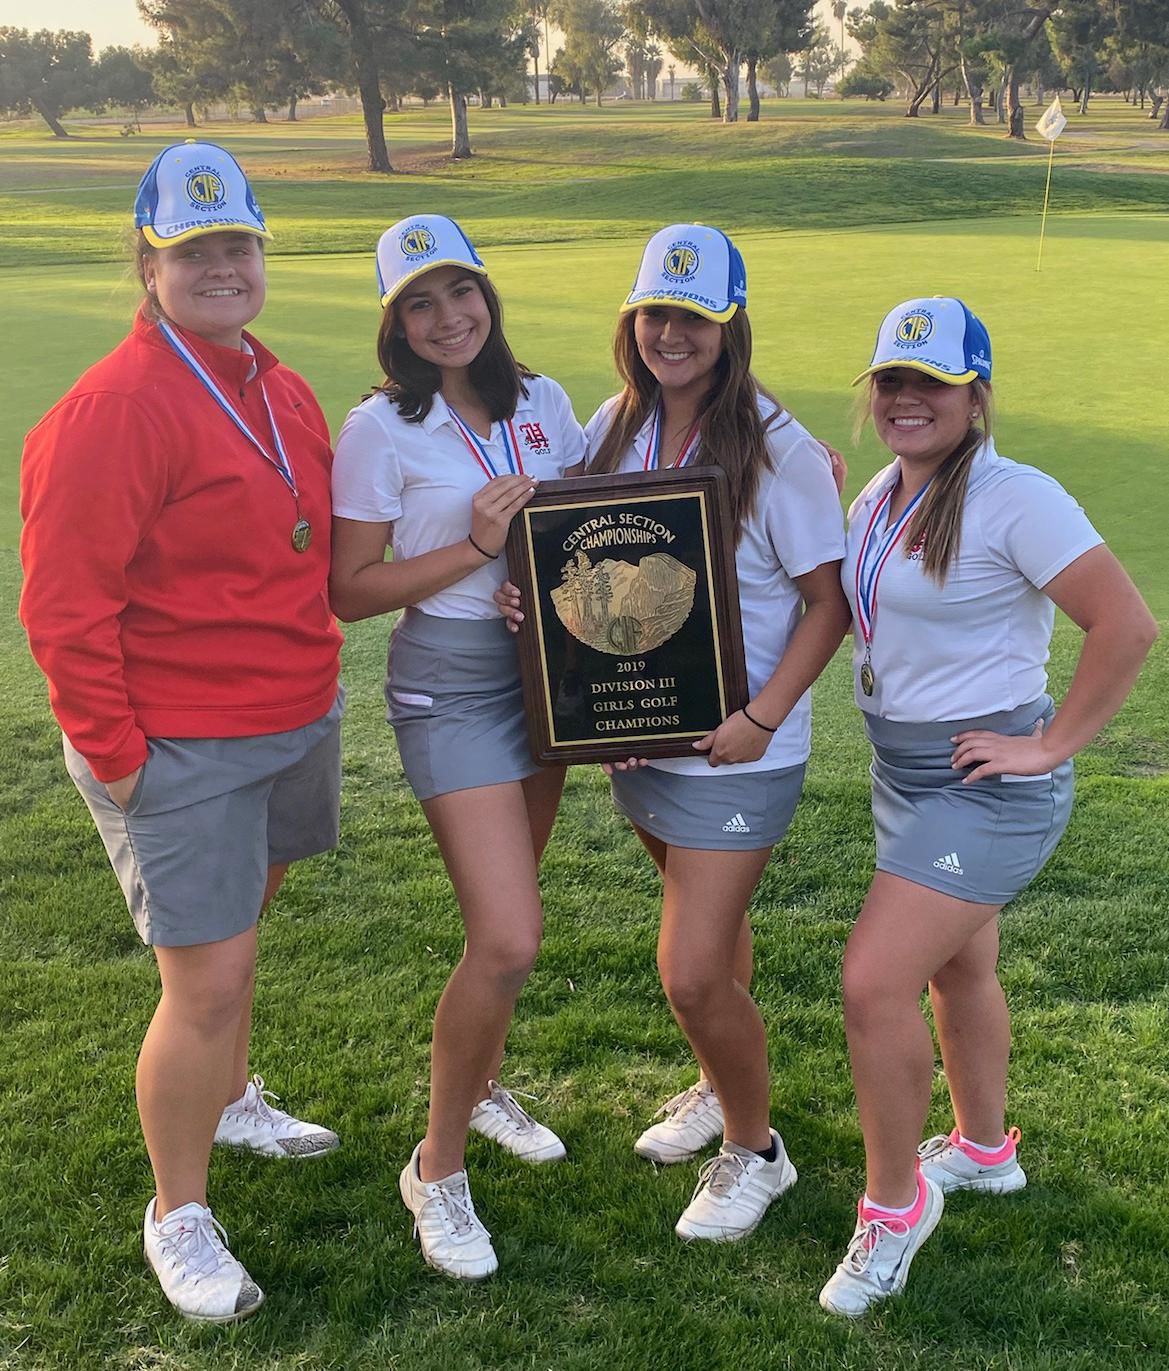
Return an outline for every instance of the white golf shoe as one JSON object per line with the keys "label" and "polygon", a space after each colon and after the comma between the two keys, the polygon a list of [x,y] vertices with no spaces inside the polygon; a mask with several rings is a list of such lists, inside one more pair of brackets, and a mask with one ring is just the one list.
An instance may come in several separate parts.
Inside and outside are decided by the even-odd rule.
{"label": "white golf shoe", "polygon": [[563,1159],[566,1155],[565,1145],[554,1132],[534,1119],[517,1101],[512,1093],[493,1079],[489,1084],[489,1097],[479,1102],[472,1113],[469,1125],[470,1129],[497,1143],[528,1163],[545,1163]]}
{"label": "white golf shoe", "polygon": [[944,1203],[942,1192],[932,1180],[922,1177],[925,1190],[922,1211],[914,1224],[898,1217],[864,1219],[858,1204],[858,1220],[844,1258],[819,1294],[819,1303],[826,1311],[850,1318],[860,1318],[872,1305],[904,1291],[912,1259],[941,1219]]}
{"label": "white golf shoe", "polygon": [[750,1235],[758,1225],[772,1202],[795,1184],[798,1172],[787,1156],[781,1137],[772,1129],[771,1134],[776,1152],[776,1159],[770,1162],[757,1153],[725,1140],[718,1153],[702,1166],[692,1199],[678,1221],[675,1230],[682,1239],[722,1242],[737,1241]]}
{"label": "white golf shoe", "polygon": [[414,1234],[418,1237],[425,1260],[435,1268],[458,1279],[477,1280],[488,1277],[498,1269],[498,1261],[488,1233],[475,1212],[465,1171],[460,1171],[433,1182],[422,1182],[419,1172],[420,1142],[400,1176],[400,1191],[403,1202],[415,1217]]}
{"label": "white golf shoe", "polygon": [[660,1107],[654,1117],[663,1120],[648,1127],[634,1143],[634,1152],[659,1164],[673,1164],[689,1160],[722,1135],[724,1126],[723,1113],[716,1093],[707,1080],[702,1079],[673,1097]]}
{"label": "white golf shoe", "polygon": [[306,1158],[323,1155],[341,1146],[337,1134],[326,1128],[300,1120],[271,1105],[278,1097],[266,1090],[263,1079],[256,1074],[248,1084],[242,1097],[225,1108],[216,1130],[213,1144],[249,1150],[271,1157]]}
{"label": "white golf shoe", "polygon": [[1002,1196],[1023,1189],[1027,1182],[1026,1175],[1017,1158],[1017,1144],[1021,1136],[1017,1128],[1012,1127],[1000,1149],[986,1150],[962,1142],[957,1128],[948,1136],[938,1135],[923,1142],[918,1149],[920,1170],[945,1193],[964,1190]]}
{"label": "white golf shoe", "polygon": [[144,1217],[144,1253],[170,1303],[186,1318],[199,1322],[226,1323],[242,1320],[257,1312],[264,1300],[264,1294],[226,1247],[227,1235],[208,1208],[193,1202],[174,1209],[156,1223],[156,1199],[151,1200]]}

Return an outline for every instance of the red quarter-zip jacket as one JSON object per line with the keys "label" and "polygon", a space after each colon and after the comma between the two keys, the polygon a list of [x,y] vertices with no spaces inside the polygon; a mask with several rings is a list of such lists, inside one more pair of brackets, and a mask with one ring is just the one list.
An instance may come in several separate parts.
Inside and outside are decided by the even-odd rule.
{"label": "red quarter-zip jacket", "polygon": [[326,600],[330,545],[330,446],[326,422],[307,384],[246,333],[254,354],[218,346],[185,331],[182,335],[268,450],[274,451],[271,427],[259,385],[263,383],[297,479],[301,513],[312,523],[312,546],[300,554],[290,544],[297,503],[278,472],[235,427],[149,319],[140,314],[128,338],[87,372],[27,435],[21,474],[23,588],[20,611],[33,654],[47,677],[52,708],[64,732],[101,782],[120,779],[146,760],[146,737],[234,737],[274,733],[302,726],[326,714],[337,690],[341,636]]}

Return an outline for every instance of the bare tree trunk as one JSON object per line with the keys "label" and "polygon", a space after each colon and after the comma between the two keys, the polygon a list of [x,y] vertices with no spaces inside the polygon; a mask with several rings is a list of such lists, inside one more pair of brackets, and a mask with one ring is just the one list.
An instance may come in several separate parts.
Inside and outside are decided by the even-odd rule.
{"label": "bare tree trunk", "polygon": [[371,172],[388,173],[393,172],[386,145],[383,120],[385,105],[380,88],[380,74],[374,46],[361,0],[336,0],[337,7],[344,17],[349,32],[350,46],[362,108],[368,155],[368,168]]}
{"label": "bare tree trunk", "polygon": [[1169,100],[1166,100],[1164,114],[1160,121],[1158,126],[1159,130],[1169,131]]}
{"label": "bare tree trunk", "polygon": [[983,84],[981,79],[976,80],[970,67],[964,55],[960,63],[961,73],[970,101],[970,126],[985,125],[983,114]]}
{"label": "bare tree trunk", "polygon": [[749,111],[747,117],[747,122],[758,122],[760,117],[760,100],[757,82],[757,58],[749,57],[747,61],[747,86],[749,101]]}
{"label": "bare tree trunk", "polygon": [[534,101],[537,105],[541,103],[540,99],[539,82],[539,55],[538,36],[535,50],[532,54],[534,78]]}
{"label": "bare tree trunk", "polygon": [[931,113],[935,115],[940,114],[941,104],[941,84],[940,81],[934,84],[932,95],[931,106]]}
{"label": "bare tree trunk", "polygon": [[1006,72],[1008,124],[1007,137],[1016,140],[1025,140],[1024,123],[1024,111],[1020,100],[1018,80],[1014,66],[1009,66]]}
{"label": "bare tree trunk", "polygon": [[61,123],[57,115],[39,100],[33,98],[30,102],[52,131],[55,138],[67,138],[71,136]]}
{"label": "bare tree trunk", "polygon": [[739,113],[739,90],[741,54],[736,50],[727,55],[727,64],[722,74],[725,88],[725,102],[722,119],[723,124],[738,123]]}
{"label": "bare tree trunk", "polygon": [[1079,104],[1079,112],[1082,116],[1087,113],[1092,86],[1092,74],[1089,72],[1086,76],[1082,97]]}
{"label": "bare tree trunk", "polygon": [[1006,85],[1006,77],[1004,76],[1000,81],[995,96],[995,106],[997,122],[1001,124],[1006,121],[1005,109]]}
{"label": "bare tree trunk", "polygon": [[469,138],[466,96],[456,89],[453,84],[448,84],[452,123],[452,158],[465,159],[473,156]]}
{"label": "bare tree trunk", "polygon": [[259,105],[252,110],[254,122],[267,124],[268,122],[265,108]]}
{"label": "bare tree trunk", "polygon": [[289,122],[297,121],[297,114],[298,96],[294,94],[290,97],[287,116]]}
{"label": "bare tree trunk", "polygon": [[196,122],[194,107],[192,102],[186,102],[184,106],[184,112],[186,127],[190,128],[194,128],[198,126]]}
{"label": "bare tree trunk", "polygon": [[1165,102],[1166,97],[1162,94],[1153,93],[1151,97],[1151,110],[1149,118],[1153,120],[1157,120],[1163,103]]}
{"label": "bare tree trunk", "polygon": [[711,93],[711,119],[722,119],[722,108],[719,89],[719,73],[714,67],[708,67],[707,72]]}

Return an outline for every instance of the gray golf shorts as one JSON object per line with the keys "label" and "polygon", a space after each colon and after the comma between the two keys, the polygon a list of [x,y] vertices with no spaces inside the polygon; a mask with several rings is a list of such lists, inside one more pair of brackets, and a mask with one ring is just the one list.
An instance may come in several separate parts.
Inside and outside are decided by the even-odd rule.
{"label": "gray golf shorts", "polygon": [[804,764],[775,770],[722,774],[714,767],[708,775],[682,774],[649,766],[633,771],[614,771],[611,781],[615,806],[633,825],[672,846],[688,849],[750,851],[772,847],[782,839],[795,813],[806,770]]}
{"label": "gray golf shorts", "polygon": [[502,617],[482,620],[447,619],[408,609],[393,630],[389,646],[385,692],[388,719],[394,729],[401,761],[408,782],[419,801],[462,789],[522,780],[538,771],[528,743],[516,644]]}
{"label": "gray golf shorts", "polygon": [[959,899],[979,904],[1004,905],[1034,879],[1054,850],[1069,821],[1073,798],[1073,768],[1070,760],[1043,776],[985,779],[966,786],[950,764],[953,735],[966,730],[986,730],[1012,735],[1029,735],[1040,718],[1048,722],[1055,712],[1049,696],[1012,710],[975,719],[920,724],[893,722],[867,715],[866,727],[872,747],[872,804],[877,850],[877,868]]}
{"label": "gray golf shorts", "polygon": [[340,723],[345,703],[342,689],[327,714],[307,726],[275,734],[220,739],[148,738],[148,755],[138,784],[125,810],[118,806],[66,738],[64,742],[65,763],[95,822],[141,938],[148,945],[185,946],[221,941],[248,930],[258,920],[269,867],[331,850],[338,841],[340,785]]}

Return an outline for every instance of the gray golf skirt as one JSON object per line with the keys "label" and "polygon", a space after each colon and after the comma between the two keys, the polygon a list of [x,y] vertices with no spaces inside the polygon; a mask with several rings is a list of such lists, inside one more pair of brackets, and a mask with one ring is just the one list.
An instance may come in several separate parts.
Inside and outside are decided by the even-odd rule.
{"label": "gray golf skirt", "polygon": [[419,801],[457,790],[521,780],[539,770],[529,750],[521,692],[516,644],[503,619],[475,620],[439,618],[408,607],[390,636],[385,687],[388,720],[394,729],[404,773]]}
{"label": "gray golf skirt", "polygon": [[991,777],[966,786],[949,762],[955,746],[949,740],[962,731],[985,730],[1016,736],[1029,735],[1040,718],[1048,723],[1055,712],[1050,697],[1044,695],[1032,703],[981,718],[927,723],[901,723],[865,715],[866,729],[873,748],[872,800],[878,868],[964,901],[992,905],[1004,905],[1030,883],[1049,858],[1068,824],[1073,801],[1073,766],[1070,760],[1044,776]]}
{"label": "gray golf skirt", "polygon": [[671,846],[688,849],[750,851],[772,847],[782,839],[795,812],[803,784],[804,764],[781,769],[723,774],[715,767],[706,774],[684,774],[648,766],[634,771],[614,772],[611,779],[615,807],[635,826]]}

